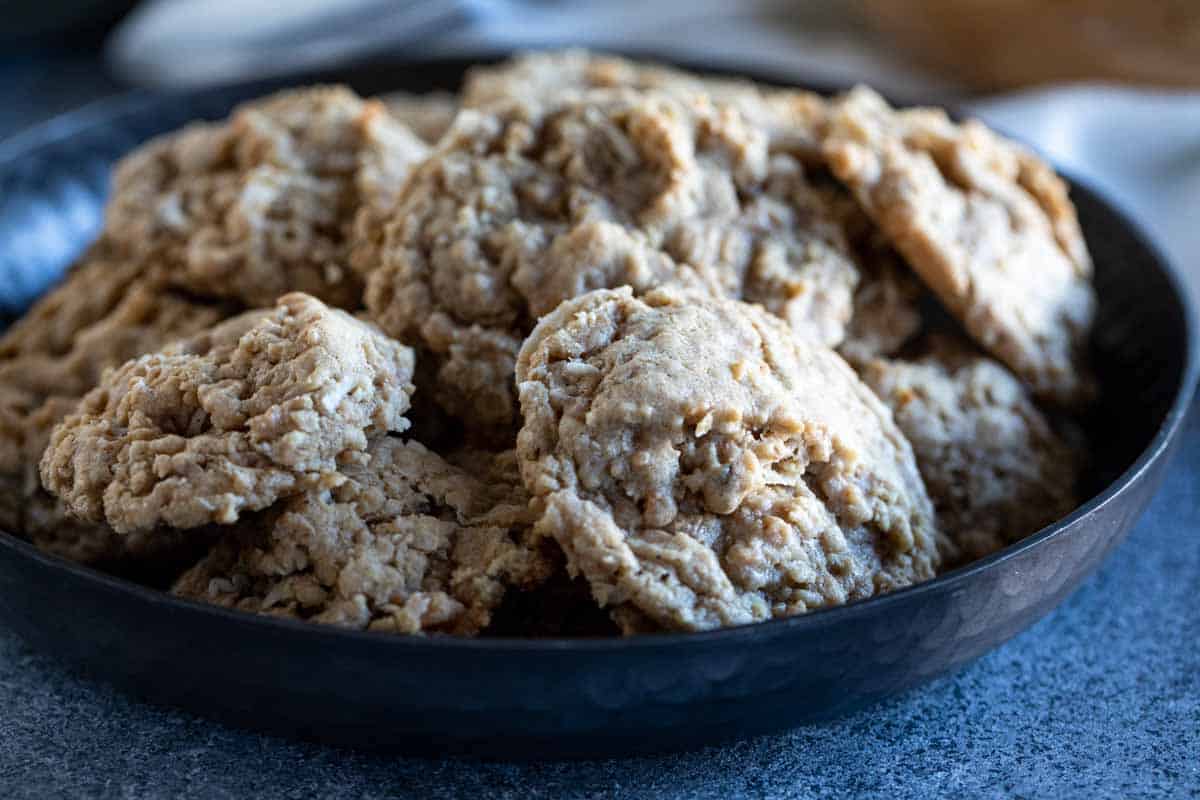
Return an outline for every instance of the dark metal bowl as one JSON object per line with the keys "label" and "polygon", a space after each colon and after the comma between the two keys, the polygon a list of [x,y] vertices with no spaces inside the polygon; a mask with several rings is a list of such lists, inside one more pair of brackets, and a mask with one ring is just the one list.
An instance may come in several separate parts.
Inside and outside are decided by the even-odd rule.
{"label": "dark metal bowl", "polygon": [[[1196,333],[1184,291],[1162,259],[1124,215],[1078,182],[1073,194],[1095,258],[1100,309],[1093,350],[1103,390],[1101,404],[1087,422],[1094,444],[1087,501],[1066,518],[995,555],[921,585],[866,601],[784,620],[707,633],[604,640],[552,640],[412,638],[353,632],[229,611],[175,598],[44,554],[8,534],[0,534],[0,617],[34,644],[149,700],[175,705],[234,724],[339,743],[516,758],[595,756],[678,748],[790,726],[876,701],[959,667],[1009,639],[1063,601],[1128,532],[1164,476],[1197,375]],[[140,94],[82,109],[0,145],[0,305],[16,313],[61,272],[70,257],[97,231],[108,172],[115,159],[146,138],[198,117],[219,117],[236,102],[274,87],[258,85],[169,96]],[[465,62],[439,62],[405,66],[363,68],[317,77],[346,81],[363,93],[456,86]]]}

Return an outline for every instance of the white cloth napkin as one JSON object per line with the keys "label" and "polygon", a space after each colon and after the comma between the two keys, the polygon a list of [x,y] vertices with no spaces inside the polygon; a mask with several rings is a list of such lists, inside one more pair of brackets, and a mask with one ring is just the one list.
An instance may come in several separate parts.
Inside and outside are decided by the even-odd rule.
{"label": "white cloth napkin", "polygon": [[[124,75],[144,84],[175,86],[221,82],[328,65],[364,56],[421,57],[504,51],[523,47],[576,45],[647,52],[711,64],[751,67],[784,77],[835,84],[867,82],[892,95],[947,102],[964,99],[961,88],[913,68],[860,25],[838,0],[395,0],[156,0],[144,4],[115,33],[108,50],[111,63]],[[1200,92],[1151,92],[1104,86],[1071,86],[975,100],[962,104],[969,112],[1035,146],[1060,165],[1105,192],[1139,221],[1189,281],[1194,298],[1200,301]]]}

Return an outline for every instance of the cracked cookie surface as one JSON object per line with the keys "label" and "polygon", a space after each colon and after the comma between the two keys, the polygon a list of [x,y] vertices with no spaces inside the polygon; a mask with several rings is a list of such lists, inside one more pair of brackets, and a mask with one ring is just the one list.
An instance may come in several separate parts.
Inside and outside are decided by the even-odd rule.
{"label": "cracked cookie surface", "polygon": [[63,503],[42,488],[37,466],[55,425],[70,412],[106,370],[215,323],[230,312],[226,306],[198,303],[140,280],[137,266],[110,259],[102,242],[82,258],[79,264],[0,339],[0,481],[4,494],[0,509],[0,527],[26,538],[44,550],[84,563],[114,563],[164,554],[172,548],[165,537],[119,537],[104,524],[73,520]]}
{"label": "cracked cookie surface", "polygon": [[153,140],[123,160],[116,169],[112,196],[106,210],[106,234],[116,245],[159,271],[168,283],[195,293],[238,301],[248,306],[266,306],[289,291],[304,291],[337,306],[353,309],[361,305],[361,285],[350,265],[357,258],[355,228],[371,228],[370,219],[386,214],[411,164],[425,155],[428,147],[387,113],[379,101],[364,101],[345,88],[322,87],[282,92],[238,107],[226,122],[195,124]]}
{"label": "cracked cookie surface", "polygon": [[431,394],[460,419],[497,431],[509,431],[517,418],[511,375],[517,349],[538,318],[565,300],[592,289],[629,285],[639,292],[663,285],[685,286],[760,303],[789,322],[798,333],[835,345],[842,337],[858,276],[841,234],[795,157],[772,152],[769,137],[734,108],[714,103],[704,95],[651,95],[615,90],[588,93],[556,103],[512,103],[482,111],[464,110],[428,160],[413,171],[385,237],[379,268],[369,275],[366,301],[370,314],[389,334],[422,346],[436,366]]}
{"label": "cracked cookie surface", "polygon": [[542,511],[538,529],[561,544],[571,570],[586,577],[599,604],[636,613],[620,615],[626,622],[643,614],[664,628],[693,630],[753,622],[862,598],[932,577],[939,561],[941,538],[911,450],[885,408],[842,359],[823,345],[794,336],[781,321],[750,305],[680,291],[656,290],[639,299],[623,290],[594,292],[566,303],[541,321],[522,349],[517,370],[524,422],[517,444],[524,482]]}
{"label": "cracked cookie surface", "polygon": [[371,444],[366,462],[343,467],[344,482],[283,501],[281,506],[242,523],[174,585],[175,594],[244,610],[354,628],[401,633],[439,632],[473,636],[486,626],[508,588],[529,586],[545,579],[549,565],[532,541],[530,514],[511,453],[471,457],[480,475],[453,465],[417,443],[386,437]]}
{"label": "cracked cookie surface", "polygon": [[1031,153],[993,133],[976,121],[954,124],[943,112],[929,109],[894,111],[873,91],[860,87],[833,104],[824,150],[831,171],[851,189],[891,243],[979,344],[1002,360],[1040,396],[1067,405],[1085,401],[1093,388],[1083,356],[1095,308],[1090,259],[1065,184],[1048,166]]}
{"label": "cracked cookie surface", "polygon": [[106,374],[101,382],[53,432],[40,466],[43,485],[61,497],[81,520],[106,521],[120,533],[145,531],[162,524],[180,528],[233,523],[242,511],[263,509],[282,497],[336,481],[338,465],[362,456],[369,436],[404,430],[412,387],[413,351],[382,335],[375,327],[297,292],[282,297],[274,309],[249,312],[156,353],[137,358]]}

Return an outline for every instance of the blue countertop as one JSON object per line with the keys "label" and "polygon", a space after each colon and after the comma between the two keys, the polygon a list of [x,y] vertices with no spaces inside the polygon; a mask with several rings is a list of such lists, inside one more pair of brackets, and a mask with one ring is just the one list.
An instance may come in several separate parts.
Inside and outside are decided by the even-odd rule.
{"label": "blue countertop", "polygon": [[733,745],[683,754],[604,762],[509,764],[409,759],[298,743],[233,730],[175,711],[150,707],[73,674],[51,658],[32,651],[10,632],[0,629],[0,782],[9,798],[98,796],[115,798],[486,797],[732,798],[838,796],[895,800],[942,795],[961,797],[1200,797],[1200,414],[1193,408],[1182,450],[1162,489],[1132,534],[1076,594],[1034,627],[957,674],[851,716]]}

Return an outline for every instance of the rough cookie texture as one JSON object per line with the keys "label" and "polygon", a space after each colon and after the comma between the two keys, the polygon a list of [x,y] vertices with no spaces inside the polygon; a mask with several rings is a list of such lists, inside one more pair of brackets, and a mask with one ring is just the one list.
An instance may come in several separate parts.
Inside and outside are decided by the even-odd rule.
{"label": "rough cookie texture", "polygon": [[422,94],[403,92],[390,93],[381,97],[391,115],[426,142],[434,145],[448,129],[459,109],[459,101],[456,96],[447,92],[435,91]]}
{"label": "rough cookie texture", "polygon": [[821,140],[828,105],[820,96],[810,92],[769,87],[743,79],[702,75],[650,62],[638,61],[576,49],[524,53],[495,65],[473,67],[464,82],[462,106],[478,108],[514,101],[530,104],[560,101],[563,95],[597,89],[627,89],[684,95],[704,94],[726,105],[733,106],[770,139],[772,152],[785,152],[813,163],[819,161]]}
{"label": "rough cookie texture", "polygon": [[[881,403],[841,358],[823,345],[794,336],[782,322],[750,305],[670,290],[655,290],[639,300],[627,289],[594,292],[566,303],[541,321],[522,349],[516,370],[524,419],[517,446],[525,483],[543,511],[537,528],[560,543],[571,570],[586,577],[599,604],[612,607],[630,606],[659,625],[675,629],[704,629],[789,615],[865,597],[930,578],[939,564],[939,533],[910,448]],[[629,630],[639,615],[620,613],[617,619]]]}
{"label": "rough cookie texture", "polygon": [[357,308],[361,303],[361,285],[350,269],[356,226],[373,227],[354,218],[385,215],[411,164],[425,155],[426,145],[389,115],[381,102],[365,102],[344,88],[314,88],[280,93],[239,107],[227,122],[195,124],[150,142],[120,163],[106,215],[106,235],[126,251],[163,272],[166,281],[193,292],[238,301],[250,306],[269,305],[288,291],[304,291],[340,307]]}
{"label": "rough cookie texture", "polygon": [[511,377],[515,353],[537,317],[585,291],[630,284],[638,293],[661,285],[684,285],[760,303],[787,320],[798,333],[833,345],[841,340],[858,276],[837,223],[829,217],[796,158],[771,152],[768,138],[736,110],[699,95],[648,95],[618,90],[587,93],[555,104],[512,103],[483,112],[464,109],[430,158],[413,171],[387,232],[379,268],[369,276],[366,304],[372,316],[389,334],[422,345],[438,368],[430,393],[450,411],[480,428],[509,431],[517,415]]}
{"label": "rough cookie texture", "polygon": [[103,371],[215,323],[229,310],[221,306],[200,304],[142,281],[139,266],[113,257],[104,241],[94,246],[68,274],[65,280],[36,304],[25,317],[6,332],[0,343],[0,438],[0,528],[25,537],[43,549],[77,561],[108,564],[163,555],[170,549],[170,537],[119,537],[105,525],[71,519],[64,504],[41,488],[37,465],[54,426],[76,406],[80,397],[97,383]]}
{"label": "rough cookie texture", "polygon": [[418,443],[385,437],[371,445],[368,463],[344,466],[342,484],[285,500],[281,506],[239,526],[175,584],[174,594],[255,612],[363,629],[401,633],[438,632],[473,635],[486,626],[509,586],[529,586],[544,580],[548,563],[532,543],[527,497],[521,492],[512,453],[473,459],[488,477],[508,476],[492,482],[450,464]]}
{"label": "rough cookie texture", "polygon": [[942,530],[953,539],[965,559],[977,559],[1021,539],[1070,512],[1076,504],[1074,492],[1080,464],[1078,456],[1052,429],[1021,383],[999,363],[974,351],[968,344],[946,337],[936,337],[927,346],[925,355],[914,361],[875,360],[863,368],[860,375],[892,410],[896,423],[911,443],[920,469],[934,504]]}
{"label": "rough cookie texture", "polygon": [[[57,396],[78,398],[97,384],[104,370],[161,347],[173,339],[192,334],[215,323],[228,314],[228,308],[199,304],[188,299],[141,284],[129,286],[117,305],[104,317],[79,329],[73,337],[68,350],[62,353],[40,352],[33,345],[25,347],[23,354],[0,360],[0,384],[19,386],[41,397]],[[14,332],[24,337],[36,335],[36,330]]]}
{"label": "rough cookie texture", "polygon": [[825,151],[831,170],[850,187],[896,249],[980,344],[1007,364],[1041,396],[1062,403],[1077,403],[1087,398],[1092,386],[1083,361],[1095,305],[1090,261],[1065,184],[1040,159],[975,122],[954,125],[943,112],[927,109],[894,111],[870,89],[858,88],[837,102],[831,115]]}
{"label": "rough cookie texture", "polygon": [[107,374],[55,430],[41,463],[42,482],[85,521],[106,521],[121,534],[149,530],[161,524],[181,528],[236,521],[240,513],[265,508],[281,497],[338,482],[337,466],[363,456],[368,436],[406,429],[414,354],[373,327],[302,293],[283,296],[273,310],[250,312],[154,354],[138,358]]}
{"label": "rough cookie texture", "polygon": [[108,315],[121,301],[129,288],[141,278],[144,268],[137,261],[119,256],[107,240],[101,239],[92,245],[69,270],[62,280],[41,298],[19,319],[6,329],[0,339],[0,359],[5,361],[27,355],[61,356],[70,350],[77,334]]}
{"label": "rough cookie texture", "polygon": [[815,174],[815,183],[832,215],[842,227],[860,272],[860,281],[854,295],[852,316],[846,328],[845,338],[837,348],[839,353],[856,367],[876,357],[895,355],[922,330],[924,321],[921,308],[927,292],[849,192],[826,174]]}
{"label": "rough cookie texture", "polygon": [[656,63],[632,61],[624,58],[577,49],[524,53],[495,65],[477,66],[469,70],[463,86],[462,101],[465,107],[479,107],[515,99],[535,102],[552,99],[566,92],[606,88],[626,88],[640,90],[671,90],[725,92],[729,94],[757,92],[755,85],[745,80],[708,78]]}

